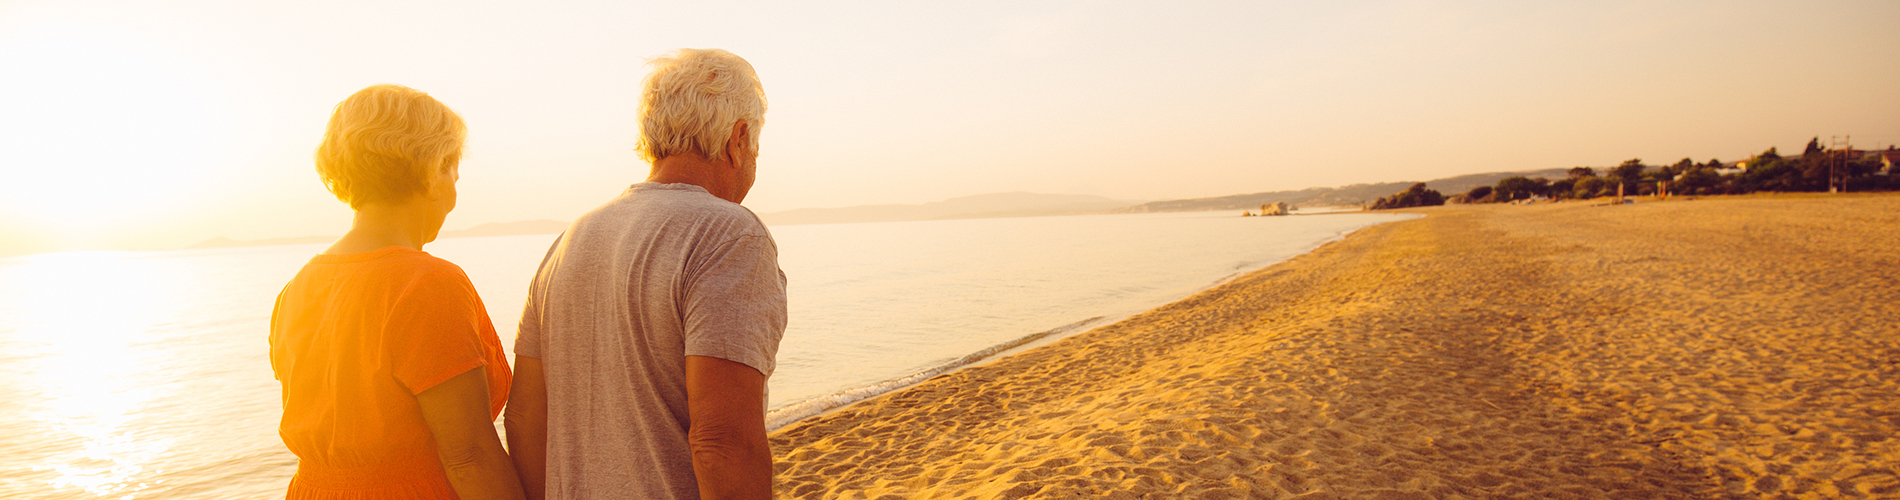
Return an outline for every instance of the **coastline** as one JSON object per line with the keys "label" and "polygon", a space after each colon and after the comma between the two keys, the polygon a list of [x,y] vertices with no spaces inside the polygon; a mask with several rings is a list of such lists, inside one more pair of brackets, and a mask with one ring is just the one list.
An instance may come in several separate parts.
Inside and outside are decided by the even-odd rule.
{"label": "coastline", "polygon": [[[863,386],[848,388],[767,411],[766,428],[769,434],[811,418],[850,408],[853,404],[907,388],[934,377],[986,364],[1047,345],[1101,326],[1121,321],[1141,313],[1144,309],[1136,309],[1087,318],[1050,329],[1025,335],[983,348],[921,371]],[[1238,269],[1233,273],[1219,278],[1174,300],[1201,293],[1257,271],[1306,254],[1371,226],[1364,226],[1344,230],[1300,248],[1290,257],[1260,262]],[[1376,225],[1408,220],[1419,215],[1410,213],[1411,217],[1402,217]],[[1356,209],[1352,213],[1364,213]]]}
{"label": "coastline", "polygon": [[1900,385],[1891,361],[1900,358],[1892,286],[1900,277],[1900,251],[1882,231],[1900,222],[1900,195],[1821,198],[1717,198],[1605,207],[1582,204],[1454,206],[1402,211],[1432,216],[1362,228],[1351,236],[1167,305],[1027,351],[956,371],[773,432],[781,493],[799,497],[1209,496],[1213,497],[1502,496],[1591,498],[1899,494]]}

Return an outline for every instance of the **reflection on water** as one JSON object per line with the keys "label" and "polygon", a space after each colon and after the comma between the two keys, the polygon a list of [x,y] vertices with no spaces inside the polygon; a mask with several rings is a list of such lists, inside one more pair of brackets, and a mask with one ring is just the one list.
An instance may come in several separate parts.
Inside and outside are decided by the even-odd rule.
{"label": "reflection on water", "polygon": [[[273,290],[239,286],[241,293],[263,293],[262,299],[242,300],[225,290],[209,291],[259,269],[219,272],[216,265],[234,256],[179,253],[77,252],[0,260],[0,498],[165,498],[188,492],[223,498],[238,496],[215,484],[236,469],[207,471],[205,466],[222,458],[262,458],[282,454],[268,412],[277,404],[267,362],[237,351],[256,348],[256,343],[202,338],[234,334],[251,336],[260,344]],[[282,467],[284,458],[257,461]],[[231,430],[252,434],[232,440]],[[242,365],[264,362],[262,370]],[[260,305],[263,323],[255,322]]]}
{"label": "reflection on water", "polygon": [[72,253],[41,256],[7,276],[9,283],[32,289],[8,298],[14,345],[38,351],[20,366],[21,372],[9,387],[33,395],[26,415],[40,427],[35,439],[67,445],[28,464],[33,472],[53,474],[44,480],[53,489],[78,489],[94,495],[129,498],[152,485],[143,481],[149,463],[171,446],[167,439],[140,439],[133,424],[136,408],[171,394],[175,387],[141,378],[143,367],[152,364],[138,347],[156,328],[176,321],[175,308],[165,307],[164,298],[180,296],[182,291],[165,289],[182,282],[171,275],[176,269],[133,261],[121,253]]}

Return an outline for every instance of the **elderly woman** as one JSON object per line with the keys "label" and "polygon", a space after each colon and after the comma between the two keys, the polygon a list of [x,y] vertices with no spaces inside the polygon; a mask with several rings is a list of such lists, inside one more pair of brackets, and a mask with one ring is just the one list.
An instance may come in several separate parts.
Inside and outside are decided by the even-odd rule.
{"label": "elderly woman", "polygon": [[328,189],[356,212],[351,230],[331,247],[312,258],[279,294],[269,335],[272,367],[282,387],[281,439],[300,460],[287,499],[452,499],[523,498],[519,480],[492,424],[508,397],[511,378],[496,332],[471,282],[459,267],[420,250],[435,238],[446,216],[455,206],[458,165],[467,129],[458,115],[424,92],[396,85],[378,85],[362,89],[338,105],[315,156],[317,169]]}

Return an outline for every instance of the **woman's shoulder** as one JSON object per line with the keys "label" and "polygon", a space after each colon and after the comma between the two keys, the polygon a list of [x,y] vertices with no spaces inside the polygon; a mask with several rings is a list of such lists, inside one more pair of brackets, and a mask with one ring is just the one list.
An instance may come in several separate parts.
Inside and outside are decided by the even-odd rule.
{"label": "woman's shoulder", "polygon": [[473,285],[464,270],[456,264],[423,251],[404,248],[378,250],[376,258],[357,261],[347,273],[357,276],[352,281],[368,288],[389,289],[403,295],[421,292],[432,295],[474,295]]}
{"label": "woman's shoulder", "polygon": [[466,275],[462,268],[452,262],[423,251],[409,251],[400,256],[408,265],[412,266],[418,273],[432,276],[439,275],[457,276],[466,279]]}
{"label": "woman's shoulder", "polygon": [[473,292],[472,283],[463,269],[450,261],[419,251],[402,257],[407,279],[415,283],[439,287],[445,287]]}

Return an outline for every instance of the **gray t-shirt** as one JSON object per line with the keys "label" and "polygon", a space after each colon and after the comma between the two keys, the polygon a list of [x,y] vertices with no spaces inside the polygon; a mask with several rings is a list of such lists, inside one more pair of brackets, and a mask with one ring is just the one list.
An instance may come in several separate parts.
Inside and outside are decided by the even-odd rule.
{"label": "gray t-shirt", "polygon": [[786,321],[785,275],[778,269],[776,244],[761,221],[750,211],[690,184],[635,184],[617,198],[576,220],[549,250],[531,286],[515,346],[515,355],[541,359],[546,375],[548,399],[547,495],[552,499],[609,498],[699,498],[687,440],[689,421],[684,373],[686,355],[718,357],[751,366],[770,378]]}

